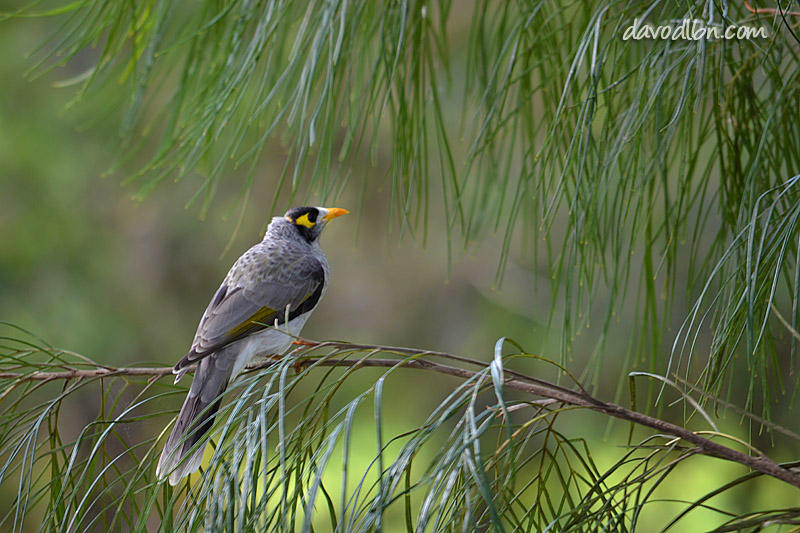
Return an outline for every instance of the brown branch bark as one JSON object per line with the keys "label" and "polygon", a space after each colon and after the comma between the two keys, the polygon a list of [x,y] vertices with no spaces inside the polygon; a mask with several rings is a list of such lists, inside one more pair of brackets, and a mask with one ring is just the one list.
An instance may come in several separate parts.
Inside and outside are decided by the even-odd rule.
{"label": "brown branch bark", "polygon": [[[583,391],[577,392],[564,387],[518,373],[505,370],[505,387],[576,406],[583,407],[677,437],[695,446],[698,453],[736,462],[791,485],[800,488],[800,475],[777,464],[765,456],[752,456],[701,436],[683,427],[595,398]],[[298,358],[294,365],[302,368],[313,366],[366,368],[371,367],[389,368],[394,366],[430,371],[463,379],[472,379],[479,372],[442,364],[419,358],[423,356],[439,357],[487,368],[487,363],[451,354],[407,348],[334,342],[319,343],[307,341],[297,343],[314,348],[333,348],[334,354],[350,351],[364,351],[394,353],[418,357],[414,359],[369,358],[357,359],[334,358],[329,356]],[[15,372],[0,372],[0,379],[19,381],[42,381],[102,378],[124,376],[143,376],[160,377],[172,374],[172,367],[134,367],[130,368],[98,368],[94,369],[23,373]],[[255,370],[275,365],[275,360],[248,367]]]}

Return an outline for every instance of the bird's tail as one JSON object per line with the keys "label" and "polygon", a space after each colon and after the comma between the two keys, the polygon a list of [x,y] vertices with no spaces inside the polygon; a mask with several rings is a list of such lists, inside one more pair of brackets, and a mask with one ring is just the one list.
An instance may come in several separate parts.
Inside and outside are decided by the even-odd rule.
{"label": "bird's tail", "polygon": [[191,387],[162,453],[155,473],[159,479],[169,475],[169,483],[174,486],[184,477],[196,471],[200,466],[206,445],[200,445],[193,452],[192,449],[211,429],[224,392],[231,376],[232,367],[222,353],[218,353],[211,357],[206,357],[199,362]]}

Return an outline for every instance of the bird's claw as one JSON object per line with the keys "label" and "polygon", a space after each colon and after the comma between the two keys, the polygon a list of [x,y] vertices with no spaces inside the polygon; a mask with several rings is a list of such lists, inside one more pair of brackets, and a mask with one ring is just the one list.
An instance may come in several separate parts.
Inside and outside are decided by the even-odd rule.
{"label": "bird's claw", "polygon": [[317,343],[312,342],[300,339],[296,339],[296,340],[291,341],[291,344],[301,346],[316,346]]}

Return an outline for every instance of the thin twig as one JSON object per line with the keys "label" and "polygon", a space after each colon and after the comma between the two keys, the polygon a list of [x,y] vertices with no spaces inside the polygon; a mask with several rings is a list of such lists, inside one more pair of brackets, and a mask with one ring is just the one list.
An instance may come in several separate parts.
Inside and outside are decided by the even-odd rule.
{"label": "thin twig", "polygon": [[49,371],[41,372],[37,371],[29,373],[9,372],[0,372],[0,379],[9,379],[19,381],[42,381],[65,380],[89,378],[102,378],[124,376],[163,376],[172,374],[172,367],[129,367],[127,368],[99,368],[91,370],[81,370],[71,369],[64,371]]}
{"label": "thin twig", "polygon": [[683,385],[702,396],[706,399],[734,412],[772,430],[783,434],[795,440],[800,441],[800,435],[790,430],[761,417],[746,411],[731,403],[714,396],[704,391],[686,380],[677,374],[673,374],[674,378]]}
{"label": "thin twig", "polygon": [[782,324],[796,340],[800,340],[800,334],[782,315],[774,304],[775,303],[770,302],[770,307],[773,312]]}
{"label": "thin twig", "polygon": [[[736,462],[800,488],[800,476],[794,472],[780,466],[765,456],[754,457],[720,444],[674,424],[610,403],[604,402],[588,395],[565,390],[554,385],[548,386],[523,382],[513,379],[504,381],[505,387],[556,400],[573,405],[588,408],[624,420],[654,429],[678,437],[696,446],[699,453]],[[321,360],[310,359],[297,362],[302,365],[318,364],[322,366],[375,367],[398,366],[426,370],[467,379],[474,377],[478,372],[443,365],[424,360],[399,361],[388,359],[346,360]]]}
{"label": "thin twig", "polygon": [[[505,387],[599,412],[680,438],[696,446],[698,453],[735,462],[800,488],[800,475],[777,464],[765,456],[752,456],[713,441],[680,426],[595,398],[584,392],[576,392],[542,380],[531,378],[515,372],[506,371]],[[357,360],[325,357],[302,357],[293,364],[300,368],[313,366],[366,368],[371,367],[391,368],[398,367],[425,370],[469,380],[479,374],[475,371],[446,365],[419,358],[404,360],[385,358],[378,359],[366,358]],[[93,370],[70,370],[58,372],[34,372],[28,373],[0,372],[0,378],[21,381],[43,381],[130,376],[151,376],[160,377],[172,374],[172,367],[132,367],[128,368],[100,368]],[[419,356],[430,355],[469,363],[487,368],[488,364],[450,354],[407,348],[332,342],[318,343],[306,341],[301,344],[315,348],[331,347],[339,351],[357,351],[392,352]],[[247,367],[256,370],[276,365],[277,359]]]}
{"label": "thin twig", "polygon": [[800,12],[790,11],[786,11],[782,9],[778,8],[755,8],[750,5],[747,0],[744,0],[744,5],[746,9],[752,13],[757,14],[780,14],[783,16],[789,15],[794,16],[800,16]]}

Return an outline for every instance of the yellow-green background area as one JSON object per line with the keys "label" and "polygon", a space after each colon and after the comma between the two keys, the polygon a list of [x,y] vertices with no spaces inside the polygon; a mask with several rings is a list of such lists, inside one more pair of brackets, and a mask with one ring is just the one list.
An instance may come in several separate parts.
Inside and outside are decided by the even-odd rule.
{"label": "yellow-green background area", "polygon": [[[52,33],[56,20],[18,19],[0,25],[0,209],[0,318],[30,330],[57,347],[72,350],[106,365],[173,364],[187,351],[203,309],[233,260],[260,237],[269,213],[277,175],[285,163],[286,150],[277,139],[271,139],[256,173],[256,181],[238,231],[239,206],[230,211],[245,174],[233,172],[220,186],[208,215],[201,221],[198,205],[185,206],[204,179],[195,173],[178,182],[166,181],[139,204],[131,198],[136,188],[121,186],[125,171],[103,178],[115,155],[119,112],[88,104],[75,111],[65,111],[75,89],[57,87],[59,82],[79,75],[88,65],[77,62],[31,81],[23,78],[32,61],[25,56]],[[385,178],[392,151],[388,135],[380,145],[376,160],[354,169],[354,184],[366,179],[365,202],[360,207],[356,185],[334,203],[353,212],[329,225],[322,243],[333,273],[329,290],[303,332],[306,337],[428,348],[489,360],[496,338],[511,337],[532,352],[557,359],[558,323],[546,333],[550,305],[546,269],[512,253],[502,289],[492,289],[502,235],[492,235],[463,253],[458,250],[448,269],[441,213],[431,211],[428,246],[406,232],[404,238],[389,219],[390,190]],[[450,391],[456,380],[416,371],[401,371],[388,381],[385,393],[385,439],[416,426]],[[599,466],[614,464],[623,455],[629,427],[589,412],[561,415],[559,430],[569,437],[586,439]],[[745,469],[716,459],[698,458],[686,462],[657,492],[657,498],[692,500]],[[599,397],[627,403],[627,388],[617,388],[634,308],[623,309],[606,342],[606,358],[596,392]],[[709,503],[739,510],[796,505],[797,493],[763,478]],[[355,464],[367,465],[375,455],[374,419],[368,408],[359,416],[350,453]],[[569,367],[579,374],[598,337],[599,319],[577,338]],[[94,418],[98,409],[89,396],[73,404],[62,422],[67,432]],[[651,505],[639,524],[659,525],[680,506],[668,502]],[[713,527],[722,517],[710,511],[698,511],[683,530],[696,531]],[[380,373],[367,371],[339,394],[343,401],[371,383]],[[448,103],[454,130],[458,127],[461,88],[455,85]],[[719,427],[746,439],[748,429],[730,414]],[[755,443],[779,460],[788,459],[790,450],[772,449],[768,437],[755,437]],[[339,497],[338,450],[326,476]],[[519,370],[551,376],[541,364],[521,360]],[[10,502],[16,487],[3,483],[0,502]],[[404,529],[399,515],[389,520],[389,531]],[[686,302],[677,302],[674,323],[679,325]],[[452,39],[466,38],[467,27],[453,29]],[[789,421],[791,412],[776,412],[777,423]],[[676,328],[666,334],[664,350],[667,354]],[[466,146],[455,144],[456,157],[463,157]],[[679,421],[680,413],[667,411],[662,415]],[[285,194],[279,203],[279,212],[287,207]],[[134,169],[143,162],[134,160],[125,168]],[[459,59],[452,79],[459,79]],[[605,295],[596,295],[599,309]],[[435,188],[430,203],[437,206]],[[177,409],[180,394],[172,398]]]}

